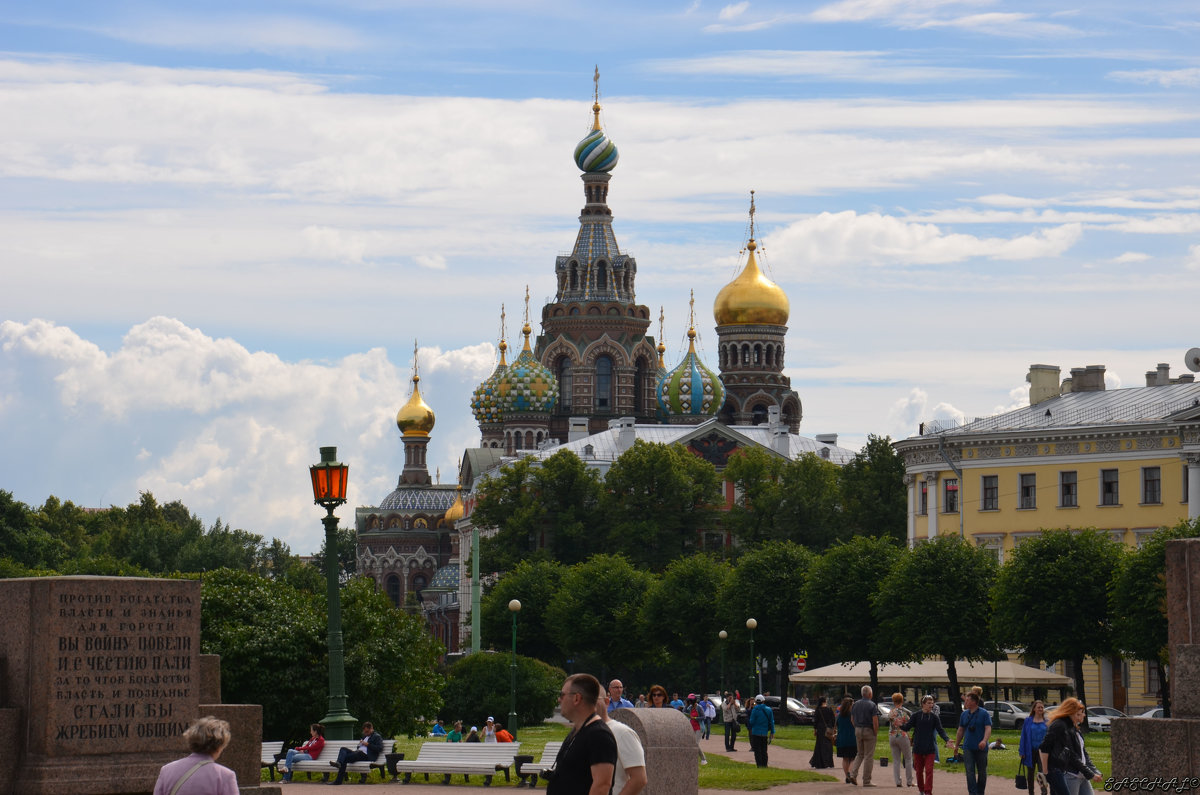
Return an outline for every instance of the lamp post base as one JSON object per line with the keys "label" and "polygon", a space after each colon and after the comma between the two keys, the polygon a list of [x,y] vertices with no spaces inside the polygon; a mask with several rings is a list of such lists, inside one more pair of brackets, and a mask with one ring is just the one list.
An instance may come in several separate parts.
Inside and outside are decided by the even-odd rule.
{"label": "lamp post base", "polygon": [[320,721],[325,728],[325,737],[332,740],[353,740],[358,738],[359,721],[346,710],[332,711]]}

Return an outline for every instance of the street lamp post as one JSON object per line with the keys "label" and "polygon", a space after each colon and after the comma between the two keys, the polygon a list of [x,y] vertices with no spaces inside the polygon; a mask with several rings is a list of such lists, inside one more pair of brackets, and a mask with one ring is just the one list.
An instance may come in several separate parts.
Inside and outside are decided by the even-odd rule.
{"label": "street lamp post", "polygon": [[[757,621],[753,618],[748,618],[746,622],[746,626],[750,634],[750,654],[753,668],[755,669],[758,679],[758,693],[762,693],[761,682],[761,675],[756,657],[754,653],[754,631],[757,626]],[[752,676],[752,688],[754,684],[754,679]]]}
{"label": "street lamp post", "polygon": [[351,740],[355,738],[357,721],[348,711],[344,671],[343,641],[340,608],[339,571],[337,548],[337,532],[338,520],[333,512],[336,507],[345,503],[349,467],[336,461],[336,447],[320,447],[321,462],[310,467],[314,498],[314,502],[328,511],[324,518],[328,624],[327,641],[329,674],[328,697],[328,714],[322,720],[327,738],[335,740]]}
{"label": "street lamp post", "polygon": [[725,642],[728,636],[727,630],[722,629],[718,634],[721,641],[721,686],[722,698],[724,698],[724,694],[726,691],[725,664],[725,656],[726,644]]}
{"label": "street lamp post", "polygon": [[512,614],[512,652],[510,668],[510,710],[508,716],[509,729],[515,740],[518,732],[515,700],[516,696],[516,677],[517,671],[516,656],[517,634],[517,615],[522,606],[520,600],[512,599],[507,605]]}

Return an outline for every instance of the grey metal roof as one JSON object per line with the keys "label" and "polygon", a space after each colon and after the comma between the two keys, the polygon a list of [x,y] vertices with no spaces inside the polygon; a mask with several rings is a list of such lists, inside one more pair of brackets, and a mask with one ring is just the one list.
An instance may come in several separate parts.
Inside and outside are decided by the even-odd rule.
{"label": "grey metal roof", "polygon": [[[713,428],[726,430],[735,438],[740,437],[771,450],[769,429],[767,425],[749,426],[725,426],[713,419],[697,425],[634,425],[635,438],[650,443],[673,444],[693,435],[704,435],[705,431]],[[584,460],[614,461],[622,453],[618,445],[619,429],[608,429],[584,438],[542,450],[528,451],[524,455],[544,459],[562,450],[569,450]],[[790,453],[793,460],[808,452],[819,454],[823,448],[829,451],[829,460],[838,465],[843,465],[853,459],[855,452],[838,446],[825,444],[810,438],[789,433]],[[585,449],[589,444],[592,448],[590,456]]]}
{"label": "grey metal roof", "polygon": [[445,485],[440,484],[429,486],[399,486],[383,499],[378,507],[381,510],[404,510],[438,512],[444,513],[455,501],[455,484]]}
{"label": "grey metal roof", "polygon": [[961,425],[942,423],[926,423],[924,436],[941,434],[952,435],[1027,430],[1051,431],[1102,425],[1149,423],[1171,419],[1176,415],[1189,414],[1192,409],[1200,411],[1200,382],[1088,392],[1075,392],[1058,396],[1034,405],[975,420]]}

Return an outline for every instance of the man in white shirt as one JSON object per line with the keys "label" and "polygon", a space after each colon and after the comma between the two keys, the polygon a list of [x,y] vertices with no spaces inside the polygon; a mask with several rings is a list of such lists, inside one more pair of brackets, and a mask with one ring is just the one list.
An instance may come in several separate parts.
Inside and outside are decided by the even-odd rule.
{"label": "man in white shirt", "polygon": [[607,693],[602,693],[596,704],[596,713],[606,724],[616,740],[618,755],[618,760],[613,774],[612,795],[636,795],[644,789],[647,783],[647,777],[644,751],[636,731],[624,724],[608,717],[610,698]]}

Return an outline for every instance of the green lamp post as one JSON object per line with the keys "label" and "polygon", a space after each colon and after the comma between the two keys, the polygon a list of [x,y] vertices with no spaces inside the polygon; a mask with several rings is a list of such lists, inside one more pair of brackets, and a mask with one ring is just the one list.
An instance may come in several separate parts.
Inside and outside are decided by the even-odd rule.
{"label": "green lamp post", "polygon": [[718,635],[721,641],[721,693],[723,698],[726,691],[725,664],[725,655],[726,641],[728,634],[726,630],[723,629],[719,631]]}
{"label": "green lamp post", "polygon": [[516,657],[517,635],[517,615],[522,606],[520,600],[512,599],[507,605],[512,614],[512,652],[510,668],[510,710],[508,716],[508,728],[514,739],[517,738],[518,730],[515,700],[516,696],[516,680],[517,670]]}
{"label": "green lamp post", "polygon": [[[752,665],[756,673],[758,681],[758,688],[757,693],[762,693],[761,682],[761,672],[754,651],[754,631],[757,626],[757,620],[751,617],[747,619],[746,626],[749,631],[750,654]],[[751,687],[754,688],[755,676],[752,675]]]}
{"label": "green lamp post", "polygon": [[332,511],[345,502],[349,466],[336,462],[336,447],[320,447],[321,462],[310,467],[314,498],[314,502],[328,511],[323,520],[326,539],[325,554],[327,589],[328,630],[327,639],[329,670],[328,714],[321,721],[325,727],[325,736],[333,740],[353,740],[356,735],[357,721],[348,711],[344,671],[343,643],[340,608],[339,571],[337,549],[337,532],[338,520]]}

